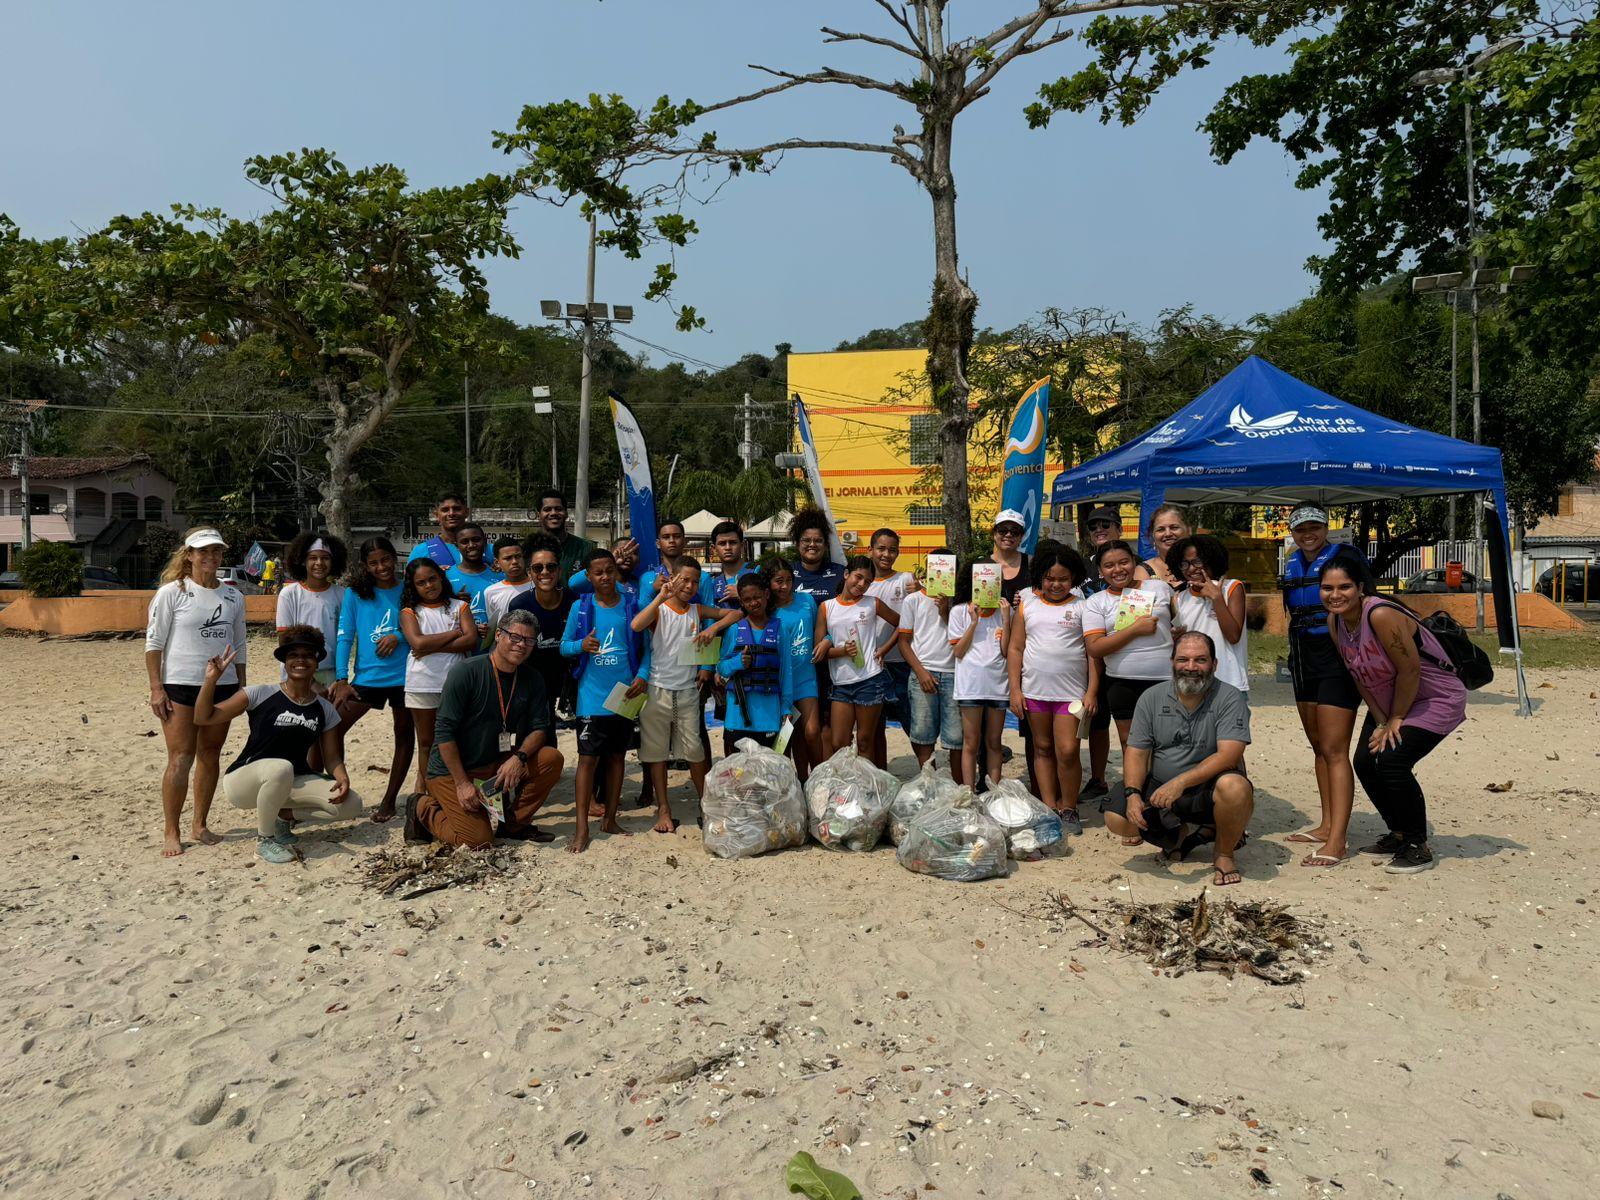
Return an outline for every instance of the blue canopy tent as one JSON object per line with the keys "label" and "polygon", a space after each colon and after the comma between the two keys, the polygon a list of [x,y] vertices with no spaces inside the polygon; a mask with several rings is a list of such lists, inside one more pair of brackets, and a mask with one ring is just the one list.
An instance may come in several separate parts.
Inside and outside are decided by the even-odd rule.
{"label": "blue canopy tent", "polygon": [[1503,653],[1515,655],[1521,710],[1528,711],[1517,620],[1510,587],[1509,526],[1501,452],[1376,416],[1300,381],[1253,355],[1167,421],[1123,445],[1056,477],[1050,500],[1055,507],[1091,501],[1139,503],[1142,553],[1154,553],[1147,534],[1149,518],[1163,502],[1349,505],[1373,499],[1483,493],[1489,498],[1489,551],[1498,631]]}

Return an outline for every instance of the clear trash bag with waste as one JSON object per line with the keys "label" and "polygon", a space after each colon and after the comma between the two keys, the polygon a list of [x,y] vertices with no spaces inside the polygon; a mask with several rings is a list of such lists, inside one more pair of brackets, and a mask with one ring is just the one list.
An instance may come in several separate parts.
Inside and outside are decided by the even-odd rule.
{"label": "clear trash bag with waste", "polygon": [[871,850],[883,835],[887,826],[890,807],[899,789],[899,781],[893,775],[874,766],[846,745],[811,773],[805,788],[810,832],[822,845],[834,849],[857,851]]}
{"label": "clear trash bag with waste", "polygon": [[930,760],[915,777],[900,786],[890,810],[888,836],[894,844],[899,845],[903,839],[910,819],[925,806],[937,799],[947,799],[963,788],[949,774],[939,772]]}
{"label": "clear trash bag with waste", "polygon": [[910,870],[961,883],[1006,875],[1007,842],[1004,829],[987,814],[968,787],[957,785],[940,791],[910,817],[897,851],[898,863]]}
{"label": "clear trash bag with waste", "polygon": [[1063,838],[1063,827],[1059,816],[1031,794],[1021,780],[1009,779],[992,786],[980,799],[985,811],[1005,832],[1009,854],[1014,859],[1026,861],[1065,853],[1067,848]]}
{"label": "clear trash bag with waste", "polygon": [[740,739],[735,753],[717,762],[708,772],[702,804],[703,844],[707,853],[724,858],[746,858],[786,847],[802,845],[806,839],[806,802],[791,761],[749,739]]}

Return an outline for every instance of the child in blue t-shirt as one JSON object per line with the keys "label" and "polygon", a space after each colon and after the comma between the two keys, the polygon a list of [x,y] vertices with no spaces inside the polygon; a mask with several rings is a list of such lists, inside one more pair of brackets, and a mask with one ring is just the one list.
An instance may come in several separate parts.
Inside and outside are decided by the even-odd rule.
{"label": "child in blue t-shirt", "polygon": [[783,629],[783,638],[790,655],[792,698],[797,714],[796,736],[791,742],[791,755],[802,783],[808,778],[810,766],[822,763],[826,757],[822,740],[822,712],[816,669],[813,662],[817,602],[811,595],[796,591],[796,577],[793,563],[780,557],[769,568],[772,608]]}
{"label": "child in blue t-shirt", "polygon": [[626,833],[616,822],[625,758],[635,721],[610,710],[605,702],[619,683],[629,700],[645,692],[650,662],[650,648],[631,627],[638,610],[637,600],[619,591],[616,562],[611,551],[597,548],[588,554],[584,568],[594,593],[581,598],[570,611],[562,637],[562,655],[576,660],[579,763],[575,779],[577,830],[569,850],[577,854],[588,848],[591,799],[595,793],[595,775],[603,768],[603,806],[601,832],[616,834]]}
{"label": "child in blue t-shirt", "polygon": [[395,735],[387,788],[371,819],[382,824],[395,816],[398,792],[410,772],[414,751],[414,724],[403,698],[409,648],[401,632],[399,615],[402,586],[397,576],[397,552],[387,537],[370,538],[359,547],[339,612],[334,669],[336,678],[329,694],[342,719],[333,731],[342,754],[343,740],[360,718],[373,709],[390,708]]}
{"label": "child in blue t-shirt", "polygon": [[[504,580],[504,575],[486,562],[488,539],[481,525],[468,521],[458,529],[456,547],[461,559],[444,572],[454,595],[468,602],[474,622],[481,634],[487,634],[490,624],[485,594],[490,587]],[[480,640],[480,653],[487,645],[486,638]]]}
{"label": "child in blue t-shirt", "polygon": [[738,598],[746,616],[724,634],[719,674],[727,683],[727,714],[724,733],[724,754],[733,754],[739,740],[746,737],[771,748],[792,705],[792,659],[781,622],[771,613],[771,582],[763,571],[741,577],[738,581]]}

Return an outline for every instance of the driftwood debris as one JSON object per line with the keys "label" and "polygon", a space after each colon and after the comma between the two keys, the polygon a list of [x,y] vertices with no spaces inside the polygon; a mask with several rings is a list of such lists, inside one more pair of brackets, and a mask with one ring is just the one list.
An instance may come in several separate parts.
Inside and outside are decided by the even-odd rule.
{"label": "driftwood debris", "polygon": [[496,846],[486,850],[457,849],[443,844],[377,849],[361,860],[360,871],[363,883],[384,895],[398,895],[399,899],[407,900],[455,886],[470,886],[508,873],[516,868],[520,860],[516,847]]}
{"label": "driftwood debris", "polygon": [[1115,899],[1105,902],[1103,926],[1090,921],[1064,893],[1053,897],[1062,918],[1077,920],[1095,930],[1108,945],[1135,954],[1175,977],[1194,970],[1251,975],[1273,985],[1297,984],[1306,977],[1305,967],[1322,944],[1322,931],[1310,920],[1290,914],[1284,907],[1269,903],[1211,899],[1204,887],[1195,899],[1166,902],[1138,902]]}

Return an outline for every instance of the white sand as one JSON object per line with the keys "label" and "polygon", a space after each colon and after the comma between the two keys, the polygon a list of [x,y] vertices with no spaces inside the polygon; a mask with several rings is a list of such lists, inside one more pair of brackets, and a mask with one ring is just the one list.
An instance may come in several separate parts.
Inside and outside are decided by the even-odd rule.
{"label": "white sand", "polygon": [[[1330,922],[1333,946],[1303,987],[1200,974],[1168,979],[1037,916],[1060,889],[1080,903],[1193,895],[1210,876],[1205,854],[1171,870],[1110,840],[1095,819],[1068,859],[1023,865],[1006,881],[957,886],[906,873],[887,849],[863,857],[810,848],[739,863],[707,858],[695,830],[598,840],[586,856],[569,856],[571,770],[548,813],[561,842],[521,849],[521,874],[479,891],[454,889],[402,903],[356,886],[353,865],[370,847],[400,841],[400,823],[311,826],[305,866],[269,867],[255,858],[251,815],[219,804],[212,820],[227,842],[162,860],[157,782],[163,759],[134,642],[43,642],[0,640],[5,681],[0,758],[8,825],[0,872],[5,968],[0,987],[0,1192],[21,1197],[582,1196],[711,1200],[784,1195],[782,1164],[800,1148],[850,1175],[869,1197],[1509,1196],[1524,1200],[1591,1195],[1600,1136],[1600,1018],[1596,940],[1600,672],[1536,672],[1537,719],[1520,723],[1503,681],[1473,698],[1468,725],[1423,765],[1441,863],[1422,877],[1390,877],[1366,860],[1312,872],[1281,839],[1316,813],[1308,759],[1283,687],[1258,682],[1252,771],[1261,793],[1238,896],[1279,899]],[[370,717],[355,730],[349,754],[357,788],[376,795],[389,754],[387,719]],[[717,1064],[684,1082],[650,1082],[684,1058]],[[1355,845],[1382,831],[1358,795]],[[410,927],[401,910],[439,920],[431,932]],[[1563,1119],[1536,1119],[1533,1101],[1561,1106]]]}

